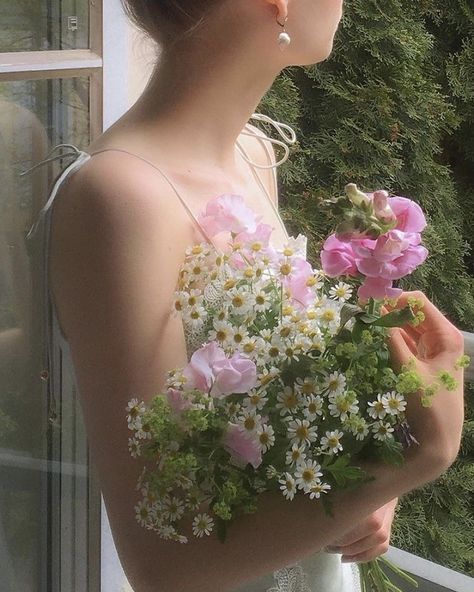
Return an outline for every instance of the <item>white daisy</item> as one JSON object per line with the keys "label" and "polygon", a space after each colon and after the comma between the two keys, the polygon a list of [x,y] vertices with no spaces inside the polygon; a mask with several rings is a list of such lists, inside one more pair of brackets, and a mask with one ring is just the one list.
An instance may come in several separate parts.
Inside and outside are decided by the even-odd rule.
{"label": "white daisy", "polygon": [[346,378],[342,373],[335,371],[325,378],[323,385],[324,390],[327,390],[329,394],[337,395],[343,393],[345,389],[346,385]]}
{"label": "white daisy", "polygon": [[248,329],[246,325],[243,324],[239,326],[233,326],[231,330],[231,335],[229,340],[229,344],[230,344],[234,347],[238,347],[240,350],[241,343],[248,338],[249,334]]}
{"label": "white daisy", "polygon": [[136,437],[140,439],[151,439],[152,437],[151,431],[151,427],[148,423],[143,423],[139,429],[137,429],[136,433]]}
{"label": "white daisy", "polygon": [[300,462],[306,460],[306,452],[305,454],[306,447],[304,444],[300,446],[295,443],[293,443],[291,449],[287,451],[286,456],[286,464],[289,464],[291,466],[296,466]]}
{"label": "white daisy", "polygon": [[162,503],[163,515],[167,519],[174,521],[178,520],[184,514],[185,508],[184,503],[178,498],[174,496],[171,497],[167,495],[163,499]]}
{"label": "white daisy", "polygon": [[356,440],[364,440],[369,432],[367,421],[362,417],[356,416],[352,418],[350,428],[352,433],[356,438]]}
{"label": "white daisy", "polygon": [[251,292],[247,286],[243,286],[231,289],[227,294],[227,298],[228,304],[234,314],[247,314],[251,310],[255,303],[255,295]]}
{"label": "white daisy", "polygon": [[336,395],[332,394],[329,397],[330,404],[328,406],[329,411],[331,416],[338,417],[343,421],[347,418],[349,413],[357,413],[359,409],[357,403],[357,399],[354,400],[346,394],[340,394]]}
{"label": "white daisy", "polygon": [[295,389],[299,392],[304,395],[309,395],[315,393],[317,388],[315,379],[311,377],[304,377],[306,378],[297,377],[296,380]]}
{"label": "white daisy", "polygon": [[332,298],[337,299],[341,302],[345,302],[345,301],[349,300],[352,295],[352,287],[348,284],[340,281],[336,286],[330,288],[329,293]]}
{"label": "white daisy", "polygon": [[295,480],[291,474],[286,471],[283,476],[279,481],[280,485],[280,489],[285,498],[292,501],[296,492],[296,484]]}
{"label": "white daisy", "polygon": [[367,411],[370,416],[375,419],[382,419],[386,416],[387,412],[383,399],[382,400],[383,395],[379,394],[377,396],[377,400],[368,403],[368,407]]}
{"label": "white daisy", "polygon": [[288,425],[288,436],[290,439],[291,443],[301,444],[305,443],[309,445],[317,439],[317,427],[311,426],[309,421],[305,419],[296,419],[291,421]]}
{"label": "white daisy", "polygon": [[135,512],[135,516],[138,523],[142,526],[147,526],[150,522],[150,505],[144,500],[140,500],[134,508]]}
{"label": "white daisy", "polygon": [[213,329],[209,330],[208,335],[210,341],[217,341],[221,346],[227,344],[232,338],[233,333],[232,326],[228,321],[213,319]]}
{"label": "white daisy", "polygon": [[126,407],[128,428],[132,430],[139,429],[141,426],[141,417],[145,411],[145,405],[143,401],[139,402],[138,398],[132,398],[128,403]]}
{"label": "white daisy", "polygon": [[208,312],[204,307],[200,305],[195,305],[197,306],[190,307],[183,312],[183,321],[193,329],[198,329],[202,327],[206,321],[208,316]]}
{"label": "white daisy", "polygon": [[139,440],[137,438],[133,437],[128,439],[128,449],[130,453],[130,454],[133,458],[137,458],[141,453],[141,444]]}
{"label": "white daisy", "polygon": [[337,430],[331,431],[327,431],[325,436],[321,438],[321,448],[324,450],[328,450],[334,454],[343,449],[342,445],[339,440],[345,435],[341,431]]}
{"label": "white daisy", "polygon": [[299,463],[295,471],[296,484],[299,489],[303,489],[306,493],[319,481],[319,477],[323,475],[320,471],[321,467],[315,460],[306,460]]}
{"label": "white daisy", "polygon": [[310,421],[314,421],[318,415],[323,415],[323,398],[319,395],[315,395],[311,394],[311,395],[305,397],[304,402],[304,408],[303,413],[306,419]]}
{"label": "white daisy", "polygon": [[394,428],[387,422],[380,421],[376,421],[372,426],[372,430],[374,434],[374,438],[378,440],[383,441],[389,438],[393,438],[392,432],[394,432]]}
{"label": "white daisy", "polygon": [[319,311],[319,319],[322,326],[326,327],[331,330],[334,330],[338,328],[340,321],[340,308],[336,302],[328,300],[324,305]]}
{"label": "white daisy", "polygon": [[194,519],[192,524],[193,528],[193,533],[196,537],[201,538],[205,533],[208,537],[213,529],[214,523],[213,519],[209,515],[205,513],[201,513],[196,515]]}
{"label": "white daisy", "polygon": [[382,396],[381,400],[386,411],[390,415],[396,415],[400,413],[405,411],[407,403],[404,397],[400,394],[395,391],[392,391],[387,393]]}
{"label": "white daisy", "polygon": [[267,452],[270,447],[274,445],[275,441],[274,430],[272,426],[268,424],[263,424],[257,431],[258,442],[263,452]]}
{"label": "white daisy", "polygon": [[236,415],[240,412],[241,408],[240,404],[236,402],[227,402],[225,406],[226,411],[230,419],[235,419]]}
{"label": "white daisy", "polygon": [[255,389],[251,389],[246,397],[243,402],[243,406],[253,409],[262,410],[265,405],[268,401],[265,391],[258,391]]}
{"label": "white daisy", "polygon": [[311,487],[309,491],[309,495],[310,499],[316,498],[320,498],[321,494],[322,493],[326,493],[332,488],[329,484],[318,481],[316,484]]}
{"label": "white daisy", "polygon": [[156,529],[160,535],[160,537],[166,540],[170,540],[174,538],[174,537],[177,533],[176,529],[171,525],[169,524],[160,524]]}
{"label": "white daisy", "polygon": [[261,415],[257,414],[255,409],[253,409],[246,407],[241,410],[241,415],[237,419],[237,424],[242,426],[247,433],[255,433],[261,428],[262,420]]}
{"label": "white daisy", "polygon": [[259,291],[254,293],[255,300],[254,309],[257,312],[265,312],[271,308],[272,302],[271,293],[261,289]]}
{"label": "white daisy", "polygon": [[283,391],[279,392],[277,396],[277,400],[276,409],[280,409],[280,415],[283,416],[287,414],[291,414],[297,410],[301,402],[301,396],[296,390],[288,385],[284,387]]}

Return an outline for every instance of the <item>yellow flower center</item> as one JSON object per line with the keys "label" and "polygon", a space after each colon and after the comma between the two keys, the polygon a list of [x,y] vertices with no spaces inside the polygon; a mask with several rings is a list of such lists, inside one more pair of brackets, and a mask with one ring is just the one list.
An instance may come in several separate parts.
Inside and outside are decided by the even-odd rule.
{"label": "yellow flower center", "polygon": [[244,304],[244,300],[241,295],[235,295],[232,299],[232,305],[236,307],[240,307]]}
{"label": "yellow flower center", "polygon": [[253,417],[247,417],[244,422],[244,425],[247,430],[253,430],[255,427],[256,423]]}
{"label": "yellow flower center", "polygon": [[286,263],[285,263],[281,265],[280,270],[281,274],[284,275],[288,275],[290,274],[292,269],[290,264]]}
{"label": "yellow flower center", "polygon": [[314,471],[310,469],[306,469],[302,474],[302,479],[307,482],[311,482],[313,480],[314,476]]}
{"label": "yellow flower center", "polygon": [[306,439],[309,433],[309,431],[307,427],[303,425],[300,425],[296,430],[296,434],[300,440]]}

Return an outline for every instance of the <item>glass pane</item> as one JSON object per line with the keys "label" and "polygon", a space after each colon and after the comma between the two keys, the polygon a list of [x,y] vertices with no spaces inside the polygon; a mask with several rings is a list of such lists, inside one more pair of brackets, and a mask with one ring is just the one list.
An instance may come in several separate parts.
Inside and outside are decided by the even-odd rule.
{"label": "glass pane", "polygon": [[83,49],[89,47],[89,0],[14,0],[0,0],[0,52],[40,50]]}
{"label": "glass pane", "polygon": [[47,380],[42,371],[45,366],[46,307],[43,300],[44,276],[41,252],[42,231],[33,240],[25,241],[25,235],[46,199],[52,179],[58,172],[60,164],[40,167],[30,175],[19,177],[19,173],[44,158],[52,146],[66,141],[83,148],[89,144],[89,80],[85,78],[0,82],[0,483],[0,590],[38,592],[69,590],[86,592],[85,567],[81,562],[87,562],[87,515],[89,472],[87,461],[87,445],[79,406],[69,368],[61,360],[61,351],[55,351],[55,376]]}

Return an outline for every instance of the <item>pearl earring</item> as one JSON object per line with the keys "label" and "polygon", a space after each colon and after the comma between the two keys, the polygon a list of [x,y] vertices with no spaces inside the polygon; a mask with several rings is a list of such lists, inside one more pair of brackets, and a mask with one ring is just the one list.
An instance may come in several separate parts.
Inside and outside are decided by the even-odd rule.
{"label": "pearl earring", "polygon": [[282,51],[290,44],[291,40],[291,38],[285,29],[285,24],[288,19],[288,15],[282,24],[280,22],[277,17],[276,21],[283,29],[283,31],[279,33],[278,40],[278,44],[281,51]]}

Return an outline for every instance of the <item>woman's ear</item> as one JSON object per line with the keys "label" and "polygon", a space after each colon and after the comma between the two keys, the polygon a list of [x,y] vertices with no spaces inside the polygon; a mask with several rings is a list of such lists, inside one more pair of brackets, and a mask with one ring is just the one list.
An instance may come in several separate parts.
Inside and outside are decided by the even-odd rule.
{"label": "woman's ear", "polygon": [[288,0],[265,0],[269,4],[274,5],[275,9],[275,14],[276,18],[280,23],[284,23],[288,15]]}

